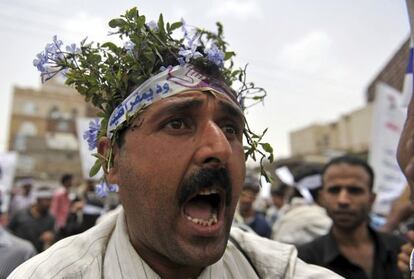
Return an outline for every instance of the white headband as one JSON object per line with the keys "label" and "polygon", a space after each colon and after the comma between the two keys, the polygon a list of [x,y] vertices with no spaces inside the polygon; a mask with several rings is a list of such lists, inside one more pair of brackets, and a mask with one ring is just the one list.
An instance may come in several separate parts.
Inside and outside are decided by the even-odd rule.
{"label": "white headband", "polygon": [[36,190],[33,195],[35,199],[48,198],[52,198],[53,196],[53,191],[51,190]]}
{"label": "white headband", "polygon": [[170,67],[158,74],[152,77],[147,80],[137,88],[119,105],[115,109],[112,113],[108,121],[107,136],[111,139],[115,130],[130,117],[134,115],[143,108],[157,101],[189,90],[189,89],[210,90],[224,94],[234,100],[230,95],[216,88],[212,88],[207,82],[207,78],[203,75],[194,69],[191,65],[186,64],[181,66]]}

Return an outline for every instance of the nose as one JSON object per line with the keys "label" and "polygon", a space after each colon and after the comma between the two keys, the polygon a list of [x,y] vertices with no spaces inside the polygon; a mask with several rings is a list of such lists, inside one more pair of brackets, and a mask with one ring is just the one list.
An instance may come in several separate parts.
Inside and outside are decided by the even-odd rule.
{"label": "nose", "polygon": [[341,190],[338,195],[338,205],[341,207],[348,207],[350,203],[350,198],[348,193],[346,189],[341,189]]}
{"label": "nose", "polygon": [[198,139],[199,143],[195,155],[195,161],[200,167],[204,167],[208,166],[213,167],[221,167],[225,166],[229,159],[232,152],[232,149],[230,143],[224,133],[222,129],[213,121],[208,121],[201,129]]}

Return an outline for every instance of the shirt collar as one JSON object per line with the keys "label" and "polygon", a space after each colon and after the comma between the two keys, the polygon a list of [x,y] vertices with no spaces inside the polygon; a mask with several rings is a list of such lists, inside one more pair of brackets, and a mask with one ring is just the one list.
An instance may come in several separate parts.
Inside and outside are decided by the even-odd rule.
{"label": "shirt collar", "polygon": [[[112,278],[114,274],[136,274],[138,278],[144,278],[157,279],[161,277],[141,258],[132,245],[129,238],[124,212],[123,210],[119,213],[114,232],[110,239],[105,257],[105,265],[104,269],[105,277]],[[216,263],[205,268],[197,278],[199,279],[216,278],[221,278],[223,273],[224,266],[222,258]]]}
{"label": "shirt collar", "polygon": [[[331,229],[329,233],[323,237],[325,238],[323,250],[323,263],[328,264],[332,262],[337,257],[342,255],[340,251]],[[380,234],[374,230],[368,225],[368,231],[374,242],[375,248],[375,254],[380,257],[381,262],[385,262],[390,252],[392,253],[392,248],[387,242],[383,241]]]}

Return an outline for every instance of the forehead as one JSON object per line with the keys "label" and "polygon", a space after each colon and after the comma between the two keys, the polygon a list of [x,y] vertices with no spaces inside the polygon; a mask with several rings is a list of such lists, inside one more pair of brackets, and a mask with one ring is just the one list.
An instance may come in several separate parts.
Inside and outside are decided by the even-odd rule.
{"label": "forehead", "polygon": [[228,97],[222,93],[211,91],[207,91],[193,90],[191,91],[183,92],[173,96],[160,100],[148,107],[144,112],[150,114],[166,113],[170,112],[171,113],[184,111],[189,110],[196,110],[208,102],[214,102],[217,109],[213,112],[218,113],[226,113],[238,118],[242,121],[244,121],[244,115],[242,111],[238,105],[232,100]]}
{"label": "forehead", "polygon": [[355,184],[364,184],[369,185],[370,176],[362,166],[355,165],[351,165],[346,163],[341,163],[339,164],[335,164],[328,167],[325,172],[323,178],[324,184]]}

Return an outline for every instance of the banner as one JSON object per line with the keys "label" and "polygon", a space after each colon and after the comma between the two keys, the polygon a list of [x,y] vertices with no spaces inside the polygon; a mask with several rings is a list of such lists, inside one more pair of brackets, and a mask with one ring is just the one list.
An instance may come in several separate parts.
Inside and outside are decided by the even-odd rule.
{"label": "banner", "polygon": [[13,185],[17,161],[17,152],[9,152],[7,153],[0,153],[0,189],[2,200],[1,212],[5,212],[8,211],[10,200],[11,189]]}
{"label": "banner", "polygon": [[83,177],[85,179],[89,179],[98,180],[102,178],[103,174],[102,169],[93,177],[89,177],[89,172],[96,160],[96,157],[92,156],[92,154],[97,153],[97,149],[89,150],[89,147],[87,141],[83,139],[83,133],[89,129],[89,123],[96,118],[84,118],[80,117],[76,119],[76,126],[79,143],[79,148],[81,164]]}
{"label": "banner", "polygon": [[402,107],[407,107],[413,93],[414,87],[413,69],[414,61],[413,49],[414,37],[414,0],[406,0],[408,14],[411,32],[410,47],[408,61],[405,78],[404,79]]}
{"label": "banner", "polygon": [[388,215],[393,201],[400,195],[406,184],[406,180],[397,163],[396,157],[397,147],[405,118],[405,110],[401,108],[401,94],[394,89],[383,83],[379,83],[376,87],[372,126],[371,139],[369,157],[369,162],[373,169],[375,174],[374,191],[377,195],[373,208],[373,212],[382,215]]}

